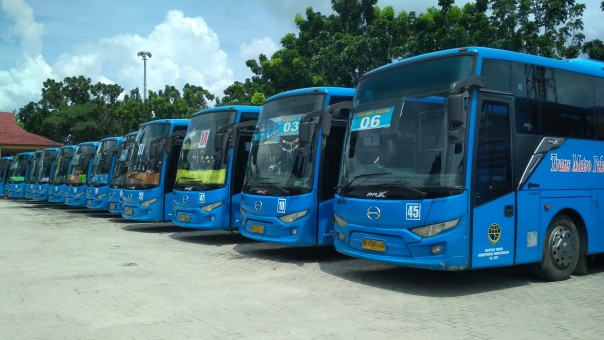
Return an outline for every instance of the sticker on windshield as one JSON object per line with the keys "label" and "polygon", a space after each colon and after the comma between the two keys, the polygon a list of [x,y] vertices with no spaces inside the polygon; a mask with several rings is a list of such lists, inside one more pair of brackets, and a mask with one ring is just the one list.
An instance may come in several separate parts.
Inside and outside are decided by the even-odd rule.
{"label": "sticker on windshield", "polygon": [[258,128],[259,132],[255,133],[253,137],[253,141],[258,141],[259,143],[266,144],[277,143],[280,141],[280,137],[289,136],[297,136],[299,133],[299,126],[302,113],[297,115],[291,115],[272,118],[266,121],[262,122]]}
{"label": "sticker on windshield", "polygon": [[210,133],[210,132],[209,128],[208,130],[202,130],[201,133],[199,145],[199,148],[206,148],[208,141]]}
{"label": "sticker on windshield", "polygon": [[394,107],[387,108],[367,111],[354,114],[352,122],[351,131],[367,130],[372,129],[385,128],[390,127],[391,122],[394,110]]}

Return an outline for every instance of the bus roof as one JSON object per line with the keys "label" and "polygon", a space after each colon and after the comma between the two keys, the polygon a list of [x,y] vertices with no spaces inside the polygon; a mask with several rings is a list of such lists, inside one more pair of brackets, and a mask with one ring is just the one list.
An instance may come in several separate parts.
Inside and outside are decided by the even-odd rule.
{"label": "bus roof", "polygon": [[135,136],[138,135],[138,131],[133,131],[129,133],[124,136],[125,137]]}
{"label": "bus roof", "polygon": [[111,140],[115,140],[119,141],[124,138],[121,136],[113,136],[111,137],[107,137],[100,140],[100,142]]}
{"label": "bus roof", "polygon": [[155,124],[163,124],[168,123],[176,125],[188,125],[190,120],[188,119],[158,119],[160,120],[155,120],[146,122],[141,125],[141,127],[148,125]]}
{"label": "bus roof", "polygon": [[90,141],[88,142],[83,142],[79,144],[78,145],[78,146],[89,145],[98,146],[99,142],[96,141],[92,142],[94,141]]}
{"label": "bus roof", "polygon": [[77,148],[77,145],[64,145],[66,146],[62,146],[61,149],[66,149],[70,148],[73,149]]}
{"label": "bus roof", "polygon": [[604,64],[599,67],[594,66],[601,63],[597,62],[593,63],[580,59],[561,60],[505,50],[483,47],[463,47],[424,54],[412,57],[379,67],[366,73],[362,78],[372,75],[378,72],[404,64],[430,58],[442,56],[466,53],[474,53],[479,55],[483,58],[505,60],[531,64],[565,70],[575,72],[604,77]]}
{"label": "bus roof", "polygon": [[311,87],[305,88],[292,90],[283,92],[272,96],[266,99],[265,102],[266,103],[273,100],[284,97],[298,95],[314,93],[325,93],[337,96],[348,96],[353,97],[355,89],[351,88],[337,87]]}
{"label": "bus roof", "polygon": [[227,111],[235,111],[240,112],[244,111],[249,112],[255,113],[253,112],[259,113],[261,108],[260,106],[238,105],[232,105],[228,106],[223,106],[211,108],[200,111],[193,114],[193,116],[197,116],[198,115],[212,112]]}

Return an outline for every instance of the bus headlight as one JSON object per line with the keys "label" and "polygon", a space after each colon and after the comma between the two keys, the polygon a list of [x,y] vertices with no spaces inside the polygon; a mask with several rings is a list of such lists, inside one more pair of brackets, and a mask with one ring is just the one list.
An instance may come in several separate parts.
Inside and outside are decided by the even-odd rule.
{"label": "bus headlight", "polygon": [[98,195],[96,197],[97,200],[100,200],[104,198],[107,194],[105,193]]}
{"label": "bus headlight", "polygon": [[73,196],[77,197],[80,197],[86,192],[80,192],[78,193],[77,193]]}
{"label": "bus headlight", "polygon": [[333,221],[340,227],[344,227],[349,223],[337,215],[335,213],[333,216]]}
{"label": "bus headlight", "polygon": [[141,203],[142,208],[143,207],[147,207],[157,201],[157,198],[152,198],[154,199],[148,200],[146,201]]}
{"label": "bus headlight", "polygon": [[201,210],[207,213],[221,206],[222,205],[222,201],[221,201],[201,207]]}
{"label": "bus headlight", "polygon": [[308,211],[309,210],[305,210],[303,211],[302,211],[286,215],[278,217],[279,219],[280,220],[285,223],[290,223],[306,215]]}
{"label": "bus headlight", "polygon": [[445,222],[439,223],[434,224],[421,227],[409,229],[413,233],[421,237],[431,237],[436,235],[444,231],[452,228],[456,226],[459,222],[461,218],[457,218],[457,219]]}

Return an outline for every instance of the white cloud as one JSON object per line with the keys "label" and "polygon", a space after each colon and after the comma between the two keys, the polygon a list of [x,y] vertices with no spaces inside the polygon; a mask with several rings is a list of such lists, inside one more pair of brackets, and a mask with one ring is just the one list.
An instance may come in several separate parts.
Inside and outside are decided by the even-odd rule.
{"label": "white cloud", "polygon": [[41,53],[42,47],[41,39],[44,29],[44,25],[34,22],[33,11],[29,5],[23,0],[2,0],[1,5],[2,9],[7,15],[9,19],[14,20],[15,24],[11,29],[11,33],[17,36],[21,43],[21,49],[22,53],[30,57],[35,57]]}
{"label": "white cloud", "polygon": [[[167,85],[172,85],[181,91],[186,83],[201,86],[215,94],[221,95],[223,90],[234,82],[233,71],[228,65],[227,54],[221,49],[218,36],[201,17],[185,17],[183,12],[174,10],[167,13],[164,21],[154,27],[153,31],[146,36],[131,34],[122,34],[75,46],[68,52],[61,54],[51,68],[41,56],[32,57],[25,55],[15,68],[5,71],[0,71],[0,102],[3,106],[2,110],[12,110],[24,106],[27,102],[40,100],[42,82],[51,77],[57,80],[62,80],[66,77],[83,75],[92,79],[92,82],[116,83],[123,88],[125,93],[136,87],[143,91],[143,60],[136,55],[140,51],[149,51],[153,56],[147,60],[147,90],[159,91]],[[22,0],[4,0],[2,4],[5,11],[15,13],[25,8],[29,15],[12,15],[19,27],[23,21],[36,27],[31,10]],[[28,51],[35,52],[34,44],[37,31],[27,32],[19,28],[21,43]],[[5,2],[12,6],[8,11]],[[15,3],[26,6],[13,6]]]}
{"label": "white cloud", "polygon": [[270,58],[274,52],[275,52],[280,48],[275,43],[270,37],[266,37],[262,39],[254,39],[249,43],[244,43],[240,45],[240,55],[243,60],[255,59],[261,54],[263,54]]}
{"label": "white cloud", "polygon": [[221,94],[225,87],[233,82],[233,72],[227,63],[227,55],[220,47],[219,38],[201,17],[185,17],[181,11],[168,11],[165,21],[156,26],[146,38],[139,35],[124,34],[102,39],[97,42],[76,46],[72,52],[62,54],[53,67],[60,77],[83,75],[91,77],[94,83],[102,78],[107,79],[122,86],[126,91],[136,87],[143,90],[143,60],[136,55],[140,51],[149,51],[153,55],[147,61],[147,89],[156,91],[162,89],[167,85],[172,85],[181,91],[186,83],[202,86],[215,94]]}

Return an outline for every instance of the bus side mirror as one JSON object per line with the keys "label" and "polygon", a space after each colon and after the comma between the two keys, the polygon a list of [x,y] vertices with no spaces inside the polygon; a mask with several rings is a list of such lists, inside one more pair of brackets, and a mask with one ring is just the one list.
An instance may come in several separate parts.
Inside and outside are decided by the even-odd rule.
{"label": "bus side mirror", "polygon": [[302,122],[302,120],[299,125],[299,143],[304,146],[309,144],[310,142],[310,132],[311,126],[310,128],[311,123],[310,121],[306,121]]}
{"label": "bus side mirror", "polygon": [[447,103],[446,103],[448,122],[448,139],[450,144],[459,144],[465,142],[465,101],[467,97],[467,93],[464,93],[458,94],[454,94],[447,97]]}
{"label": "bus side mirror", "polygon": [[321,133],[323,137],[328,137],[330,134],[332,119],[332,115],[330,114],[325,114],[327,115],[323,115],[321,119]]}

